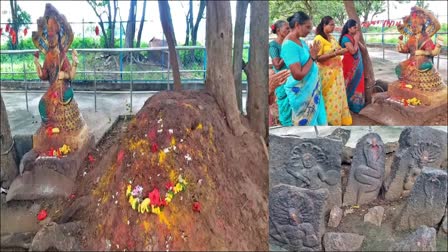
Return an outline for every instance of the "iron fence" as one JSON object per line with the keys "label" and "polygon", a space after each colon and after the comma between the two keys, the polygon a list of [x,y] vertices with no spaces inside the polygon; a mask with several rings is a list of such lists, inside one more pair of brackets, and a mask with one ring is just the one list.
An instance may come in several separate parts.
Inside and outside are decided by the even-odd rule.
{"label": "iron fence", "polygon": [[[80,61],[74,82],[82,84],[86,82],[93,83],[94,102],[95,112],[97,107],[96,98],[97,93],[103,93],[97,89],[97,83],[101,82],[107,85],[114,83],[129,85],[130,105],[132,110],[134,83],[142,83],[150,86],[145,89],[151,91],[151,84],[165,84],[167,90],[172,90],[174,82],[172,75],[172,68],[170,64],[169,50],[168,47],[151,47],[149,48],[120,48],[108,49],[104,48],[92,49],[77,49],[79,62]],[[0,72],[2,77],[2,85],[6,81],[24,85],[21,91],[25,93],[26,107],[28,112],[28,94],[30,85],[38,83],[38,84],[47,83],[47,81],[41,81],[38,76],[33,61],[35,50],[1,50],[0,55],[2,58],[2,67]],[[206,48],[202,46],[179,46],[175,48],[179,57],[193,57],[187,64],[182,64],[182,60],[180,60],[180,66],[181,82],[183,86],[192,83],[196,83],[203,87],[206,76],[206,64],[207,66]],[[243,81],[243,87],[247,87],[247,77],[242,69]],[[18,68],[13,59],[15,56],[22,64],[21,69],[16,69]],[[243,50],[245,55],[248,55],[249,46],[244,46]],[[7,72],[3,66],[6,61],[10,66]],[[71,51],[74,49],[70,49],[68,53],[68,57],[71,62]],[[3,60],[4,56],[9,57],[8,61]],[[181,55],[180,51],[189,51]],[[98,57],[103,57],[105,60],[98,60]],[[148,59],[153,55],[156,59]],[[6,79],[4,75],[12,77]],[[199,54],[195,52],[199,52],[200,57],[195,57]]]}

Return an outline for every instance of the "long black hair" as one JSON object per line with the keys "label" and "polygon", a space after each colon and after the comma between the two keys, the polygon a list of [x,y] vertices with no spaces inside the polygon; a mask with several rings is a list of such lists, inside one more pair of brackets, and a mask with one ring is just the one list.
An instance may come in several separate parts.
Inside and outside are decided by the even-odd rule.
{"label": "long black hair", "polygon": [[333,18],[329,16],[326,16],[322,18],[320,23],[319,24],[316,29],[316,35],[320,35],[327,40],[328,40],[328,38],[324,31],[324,26],[329,24],[333,19]]}
{"label": "long black hair", "polygon": [[299,23],[297,24],[302,25],[307,21],[310,20],[310,17],[305,13],[301,11],[298,11],[291,16],[287,18],[287,20],[291,29],[292,29],[295,27],[295,23]]}
{"label": "long black hair", "polygon": [[357,22],[353,19],[349,19],[344,25],[342,31],[341,30],[341,35],[339,39],[339,44],[341,44],[343,36],[349,33],[348,29],[349,31],[349,28],[353,28],[352,27],[357,25]]}
{"label": "long black hair", "polygon": [[273,34],[277,34],[277,30],[281,28],[281,27],[287,22],[283,20],[278,20],[271,26],[271,30]]}

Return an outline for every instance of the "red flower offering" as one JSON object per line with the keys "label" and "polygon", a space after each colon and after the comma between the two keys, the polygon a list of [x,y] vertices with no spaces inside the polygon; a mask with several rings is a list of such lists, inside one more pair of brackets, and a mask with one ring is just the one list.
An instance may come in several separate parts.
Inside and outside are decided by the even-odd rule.
{"label": "red flower offering", "polygon": [[156,188],[154,188],[152,192],[149,193],[149,198],[151,202],[152,205],[159,206],[161,202],[160,201],[160,193],[158,189]]}
{"label": "red flower offering", "polygon": [[95,33],[98,37],[99,33],[99,28],[97,25],[95,29]]}
{"label": "red flower offering", "polygon": [[170,181],[168,182],[167,182],[165,186],[167,190],[172,190],[173,186],[174,188],[174,183]]}
{"label": "red flower offering", "polygon": [[40,222],[41,221],[43,220],[47,217],[47,213],[46,210],[42,210],[38,213],[37,218]]}
{"label": "red flower offering", "polygon": [[192,208],[194,212],[200,212],[201,210],[201,204],[198,202],[194,202]]}
{"label": "red flower offering", "polygon": [[153,143],[151,147],[151,151],[152,153],[156,153],[158,150],[158,145],[155,143]]}
{"label": "red flower offering", "polygon": [[88,157],[89,162],[92,163],[95,161],[94,156],[91,154],[89,154]]}
{"label": "red flower offering", "polygon": [[24,36],[26,36],[28,31],[27,32],[27,28],[25,28],[24,31]]}
{"label": "red flower offering", "polygon": [[122,161],[124,157],[125,153],[123,150],[120,150],[117,156],[117,163],[121,164]]}
{"label": "red flower offering", "polygon": [[156,131],[157,130],[153,129],[148,133],[148,138],[152,141],[154,141],[156,137]]}
{"label": "red flower offering", "polygon": [[5,32],[9,32],[10,26],[11,25],[7,24],[6,23]]}

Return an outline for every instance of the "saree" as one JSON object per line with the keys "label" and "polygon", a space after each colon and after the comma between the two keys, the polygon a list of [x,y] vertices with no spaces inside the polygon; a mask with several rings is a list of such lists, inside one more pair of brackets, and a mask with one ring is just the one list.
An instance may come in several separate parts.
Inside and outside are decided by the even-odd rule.
{"label": "saree", "polygon": [[[275,126],[279,124],[279,116],[276,93],[273,90],[271,93],[271,86],[269,89],[269,126]],[[269,55],[273,61],[274,58],[280,58],[281,50],[281,46],[277,41],[273,40],[269,43]],[[276,74],[281,71],[288,68],[284,64],[281,69],[277,70],[273,65],[272,69],[275,75]],[[276,88],[275,89],[281,88],[280,87],[280,86]]]}
{"label": "saree", "polygon": [[[353,56],[348,52],[345,53],[342,61],[343,65],[343,71],[346,88],[346,92],[347,96],[349,109],[355,113],[359,113],[363,109],[365,105],[364,80],[364,70],[361,53],[358,47],[357,51]],[[353,37],[347,34],[342,38],[341,45],[342,48],[346,48],[344,43],[350,42],[354,45],[354,41]]]}
{"label": "saree", "polygon": [[[279,121],[284,126],[304,126],[327,125],[327,119],[324,102],[322,97],[321,84],[319,80],[318,68],[314,61],[309,71],[302,80],[295,80],[292,73],[283,85],[276,89],[277,100],[279,112]],[[284,60],[285,64],[289,69],[292,64],[299,63],[304,66],[310,57],[309,48],[305,42],[301,40],[302,46],[290,40],[284,40],[282,47],[281,56]]]}
{"label": "saree", "polygon": [[[281,44],[274,40],[272,40],[269,44],[269,56],[270,56],[272,60],[276,58],[280,58],[281,52]],[[272,68],[274,71],[276,73],[285,69],[287,69],[286,65],[283,65],[281,69],[277,70],[273,65]]]}
{"label": "saree", "polygon": [[[322,93],[325,105],[327,116],[328,124],[335,126],[342,126],[340,125],[348,126],[352,124],[352,118],[349,110],[344,79],[342,62],[340,56],[336,56],[322,62],[318,62],[319,73],[322,84]],[[321,45],[321,49],[318,53],[319,56],[330,53],[332,53],[337,49],[341,49],[336,39],[330,35],[329,40],[326,39],[320,35],[317,35],[313,41],[319,41]]]}

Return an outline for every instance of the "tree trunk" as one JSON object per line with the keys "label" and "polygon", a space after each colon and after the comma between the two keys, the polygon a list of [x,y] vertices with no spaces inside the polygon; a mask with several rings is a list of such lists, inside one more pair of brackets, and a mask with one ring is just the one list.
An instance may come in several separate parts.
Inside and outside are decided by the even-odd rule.
{"label": "tree trunk", "polygon": [[104,37],[104,47],[106,48],[110,48],[109,36],[108,36],[106,31],[104,27],[104,23],[93,2],[92,1],[88,1],[88,3],[91,7],[96,15],[99,19],[100,20],[99,24],[103,35]]}
{"label": "tree trunk", "polygon": [[136,21],[136,17],[137,1],[135,0],[131,0],[130,5],[128,20],[126,28],[125,41],[125,47],[128,48],[133,48],[134,46],[133,44],[135,35]]}
{"label": "tree trunk", "polygon": [[186,33],[186,38],[185,43],[184,45],[188,46],[190,43],[190,34],[192,33],[193,29],[193,13],[194,15],[193,8],[193,1],[191,0],[189,0],[189,10],[186,19],[186,24],[187,28]]}
{"label": "tree trunk", "polygon": [[146,2],[148,1],[144,0],[143,7],[142,15],[140,24],[138,34],[137,40],[137,44],[136,47],[139,48],[140,48],[141,41],[141,37],[144,24],[145,15],[146,9]]}
{"label": "tree trunk", "polygon": [[[115,33],[116,17],[118,8],[117,5],[117,0],[113,0],[114,4],[114,8],[113,19],[109,26],[112,27],[111,30],[109,40],[109,48],[114,48],[115,46]],[[113,13],[108,14],[111,16],[112,14]],[[109,4],[110,6],[110,3]]]}
{"label": "tree trunk", "polygon": [[[361,51],[363,59],[364,70],[365,88],[366,104],[367,104],[371,103],[372,89],[375,83],[375,79],[374,75],[373,66],[367,49],[363,51],[361,48]],[[356,20],[360,30],[360,21],[358,16],[356,12],[355,6],[353,1],[344,0],[344,5],[346,10],[349,17],[350,18]],[[365,45],[366,45],[363,37],[361,32],[361,35],[360,42]]]}
{"label": "tree trunk", "polygon": [[205,84],[206,88],[216,100],[220,108],[224,111],[225,117],[230,128],[235,136],[241,136],[248,130],[242,125],[239,111],[236,102],[236,98],[234,81],[232,71],[232,23],[230,5],[229,1],[208,1],[206,5],[207,10],[206,27],[206,41],[207,59],[206,82]]}
{"label": "tree trunk", "polygon": [[251,128],[267,140],[268,136],[268,61],[269,61],[267,48],[269,47],[267,38],[269,36],[267,27],[269,26],[269,3],[266,1],[251,1],[250,6],[250,11],[251,15],[250,22],[250,44],[248,74],[248,88],[247,111],[247,115],[249,122]]}
{"label": "tree trunk", "polygon": [[163,31],[167,40],[167,43],[169,48],[169,52],[170,64],[173,70],[174,88],[175,91],[179,91],[182,90],[180,75],[178,58],[176,48],[176,41],[172,21],[170,9],[169,5],[167,0],[158,0],[159,10]]}
{"label": "tree trunk", "polygon": [[1,171],[0,179],[0,183],[1,187],[8,189],[13,180],[18,174],[18,170],[17,165],[15,161],[15,149],[13,145],[13,138],[12,138],[9,124],[8,117],[3,99],[0,93],[0,101],[1,99],[0,108],[0,121],[1,125],[0,130],[0,156],[1,154],[0,163],[0,173]]}
{"label": "tree trunk", "polygon": [[186,38],[184,44],[185,46],[189,46],[188,45],[190,41],[190,30],[189,21],[191,10],[192,9],[190,9],[187,14],[186,19]]}
{"label": "tree trunk", "polygon": [[242,113],[242,58],[243,52],[246,15],[249,2],[248,0],[237,1],[236,10],[236,15],[234,33],[234,38],[233,61],[233,65],[234,83],[236,92],[236,96],[238,108]]}
{"label": "tree trunk", "polygon": [[200,23],[203,17],[203,14],[206,6],[206,2],[205,0],[201,0],[200,3],[199,11],[197,16],[195,24],[192,30],[192,34],[191,41],[192,39],[192,44],[194,47],[197,43],[197,33],[199,26]]}

